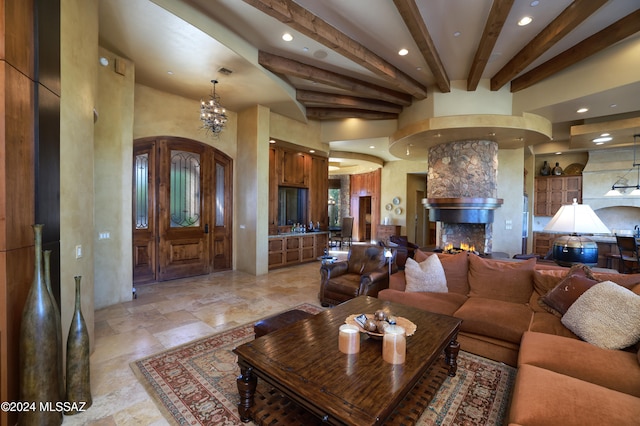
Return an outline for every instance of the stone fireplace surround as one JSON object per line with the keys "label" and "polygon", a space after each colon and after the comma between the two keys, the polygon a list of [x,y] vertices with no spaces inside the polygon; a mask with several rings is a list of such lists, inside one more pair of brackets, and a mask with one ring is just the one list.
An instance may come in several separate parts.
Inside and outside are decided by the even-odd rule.
{"label": "stone fireplace surround", "polygon": [[464,247],[477,252],[487,254],[492,252],[493,211],[501,205],[503,200],[497,198],[498,143],[486,140],[465,140],[440,144],[429,148],[427,187],[427,198],[424,206],[429,209],[430,220],[437,222],[437,245],[441,248],[451,247],[458,248]]}

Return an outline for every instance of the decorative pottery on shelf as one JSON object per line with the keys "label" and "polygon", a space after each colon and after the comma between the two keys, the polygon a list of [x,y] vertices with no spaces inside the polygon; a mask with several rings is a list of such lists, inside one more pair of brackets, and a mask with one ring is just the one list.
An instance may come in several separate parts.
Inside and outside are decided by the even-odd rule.
{"label": "decorative pottery on shelf", "polygon": [[546,160],[544,163],[540,170],[540,175],[543,176],[549,176],[551,173],[551,168]]}
{"label": "decorative pottery on shelf", "polygon": [[[20,330],[19,346],[20,360],[20,401],[29,402],[35,404],[35,409],[21,412],[19,418],[19,425],[60,425],[62,421],[62,413],[55,410],[55,406],[60,400],[60,392],[58,366],[58,349],[56,326],[56,310],[45,281],[42,263],[42,231],[43,225],[37,223],[33,228],[35,239],[35,254],[34,277],[23,309]],[[41,403],[44,406],[53,404],[51,410],[40,410]]]}
{"label": "decorative pottery on shelf", "polygon": [[69,331],[67,342],[66,371],[66,401],[70,410],[65,412],[66,415],[73,415],[91,406],[92,400],[90,385],[90,344],[88,330],[81,309],[81,276],[75,276],[75,306]]}

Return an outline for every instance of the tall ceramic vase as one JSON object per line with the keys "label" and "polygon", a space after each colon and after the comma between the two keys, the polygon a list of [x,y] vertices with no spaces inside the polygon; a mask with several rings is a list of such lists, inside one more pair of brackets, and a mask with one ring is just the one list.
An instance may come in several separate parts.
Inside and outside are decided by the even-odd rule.
{"label": "tall ceramic vase", "polygon": [[[35,240],[35,255],[34,278],[23,309],[20,331],[19,347],[20,359],[20,401],[34,403],[36,409],[21,412],[19,416],[19,425],[23,426],[38,425],[60,425],[62,421],[62,413],[55,410],[55,405],[60,401],[59,394],[59,380],[57,364],[57,337],[55,317],[56,313],[43,276],[42,255],[42,224],[33,225]],[[51,409],[41,409],[41,405],[46,407],[52,405]]]}
{"label": "tall ceramic vase", "polygon": [[92,400],[90,385],[90,344],[88,330],[81,309],[81,276],[75,276],[75,306],[67,340],[66,369],[66,400],[71,410],[65,412],[66,415],[73,415],[91,406]]}
{"label": "tall ceramic vase", "polygon": [[54,307],[57,344],[57,349],[58,353],[57,362],[59,389],[59,399],[62,401],[65,397],[65,387],[63,365],[62,335],[61,318],[60,310],[52,289],[50,270],[50,262],[51,250],[46,250],[43,252],[44,256],[44,276],[47,289]]}

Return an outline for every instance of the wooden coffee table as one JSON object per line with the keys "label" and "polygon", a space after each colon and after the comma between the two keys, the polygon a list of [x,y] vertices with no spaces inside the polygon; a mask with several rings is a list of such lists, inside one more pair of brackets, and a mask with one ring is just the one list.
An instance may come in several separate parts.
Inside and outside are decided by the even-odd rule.
{"label": "wooden coffee table", "polygon": [[[258,377],[322,421],[329,424],[368,425],[382,424],[444,351],[450,377],[456,374],[456,361],[459,345],[456,340],[461,320],[366,296],[361,296],[311,317],[300,321],[236,348],[241,373],[237,381],[240,398],[238,408],[241,419],[246,422],[251,420]],[[338,350],[338,328],[350,314],[371,313],[386,307],[395,315],[409,319],[418,326],[413,336],[407,337],[406,363],[399,365],[388,364],[382,359],[381,342],[362,334],[360,353],[346,356]]]}

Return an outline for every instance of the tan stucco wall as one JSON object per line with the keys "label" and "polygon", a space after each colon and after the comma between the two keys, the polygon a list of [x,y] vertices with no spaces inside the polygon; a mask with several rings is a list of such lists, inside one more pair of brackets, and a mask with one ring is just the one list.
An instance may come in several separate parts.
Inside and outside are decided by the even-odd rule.
{"label": "tan stucco wall", "polygon": [[[415,192],[408,190],[408,174],[413,173],[426,174],[427,170],[427,162],[403,160],[396,160],[398,161],[386,162],[381,171],[381,206],[380,217],[382,222],[387,215],[391,220],[390,224],[402,226],[402,235],[407,235],[407,217],[414,217],[409,215],[416,212],[414,207],[409,208],[407,206],[415,204]],[[388,212],[385,208],[386,204],[391,203],[394,197],[399,197],[401,201],[398,206],[402,208],[402,213],[397,215],[394,210]]]}
{"label": "tan stucco wall", "polygon": [[305,147],[327,153],[329,152],[329,144],[322,142],[320,138],[321,132],[321,123],[316,120],[310,120],[305,123],[291,119],[276,113],[270,112],[269,127],[269,136],[274,138]]}
{"label": "tan stucco wall", "polygon": [[[498,151],[498,175],[497,179],[498,197],[504,199],[504,203],[500,208],[496,209],[494,215],[492,252],[508,252],[509,257],[522,252],[522,230],[524,182],[524,148],[508,150],[503,149]],[[511,221],[511,229],[506,229],[506,221]]]}
{"label": "tan stucco wall", "polygon": [[194,100],[166,93],[140,84],[135,84],[133,139],[152,136],[174,136],[187,138],[199,141],[215,147],[235,160],[237,154],[236,147],[237,113],[227,110],[228,120],[226,128],[216,137],[206,132],[203,128],[199,116],[200,100]]}
{"label": "tan stucco wall", "polygon": [[[134,83],[135,71],[133,63],[100,47],[99,55],[109,60],[109,66],[98,66],[98,101],[96,107],[98,115],[94,133],[95,181],[95,204],[94,208],[95,232],[93,233],[95,242],[95,308],[99,309],[113,304],[131,300],[132,296],[132,160],[134,103]],[[115,72],[116,58],[124,67],[124,75]],[[100,234],[109,233],[109,238],[100,238]]]}
{"label": "tan stucco wall", "polygon": [[[98,35],[98,0],[61,0],[61,84],[60,120],[60,211],[61,314],[63,335],[65,340],[74,309],[75,289],[74,276],[82,276],[82,311],[87,324],[92,345],[94,341],[94,157],[94,133],[93,112],[97,97]],[[76,245],[82,245],[82,258],[76,259]]]}
{"label": "tan stucco wall", "polygon": [[238,135],[238,159],[235,169],[240,171],[238,175],[235,191],[234,207],[236,211],[234,226],[237,236],[236,245],[241,245],[241,255],[236,261],[237,269],[257,276],[268,272],[268,219],[269,183],[269,109],[261,106],[245,109],[237,115],[240,123]]}

